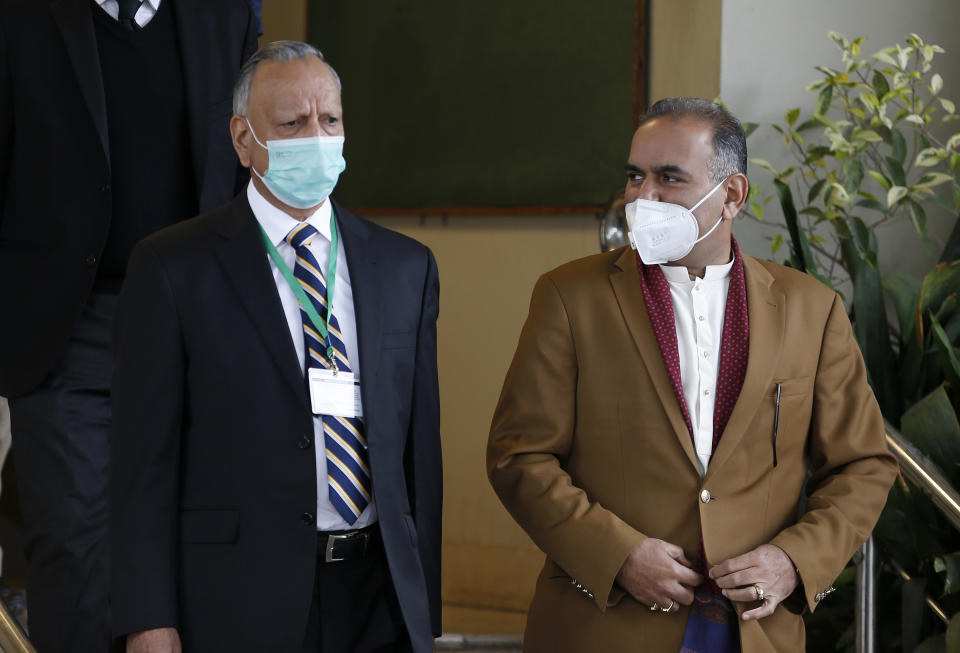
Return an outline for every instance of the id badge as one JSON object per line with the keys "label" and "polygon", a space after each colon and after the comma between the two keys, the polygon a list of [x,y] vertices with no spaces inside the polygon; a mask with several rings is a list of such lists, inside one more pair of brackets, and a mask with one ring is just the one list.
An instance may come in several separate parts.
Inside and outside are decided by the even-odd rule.
{"label": "id badge", "polygon": [[312,412],[317,415],[329,415],[352,418],[363,418],[359,380],[353,372],[340,371],[335,374],[331,369],[310,368],[308,376]]}

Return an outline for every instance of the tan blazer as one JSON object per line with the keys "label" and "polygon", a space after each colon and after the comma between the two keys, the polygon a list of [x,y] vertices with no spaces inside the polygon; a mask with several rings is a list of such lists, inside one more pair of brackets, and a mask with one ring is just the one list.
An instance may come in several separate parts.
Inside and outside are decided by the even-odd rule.
{"label": "tan blazer", "polygon": [[[744,255],[750,329],[748,365],[743,389],[705,475],[701,477],[693,445],[647,316],[633,250],[621,249],[567,263],[541,277],[534,290],[529,313],[493,419],[487,458],[489,478],[505,506],[547,556],[528,615],[524,650],[535,652],[587,651],[676,653],[680,647],[689,609],[670,614],[651,612],[613,583],[628,553],[648,536],[679,544],[693,561],[701,528],[709,567],[768,542],[781,547],[795,563],[804,584],[766,620],[741,622],[742,653],[804,651],[803,606],[813,609],[876,522],[896,473],[896,463],[885,447],[883,422],[843,305],[837,294],[808,275]],[[774,387],[782,384],[777,446],[778,466],[773,466]],[[808,470],[812,472],[806,514],[797,521],[798,501]],[[734,604],[739,613],[756,604]]]}

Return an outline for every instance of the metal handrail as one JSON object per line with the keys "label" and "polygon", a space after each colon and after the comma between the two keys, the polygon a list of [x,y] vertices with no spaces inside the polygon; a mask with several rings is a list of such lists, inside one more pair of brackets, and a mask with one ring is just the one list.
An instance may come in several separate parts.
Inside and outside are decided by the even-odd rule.
{"label": "metal handrail", "polygon": [[[933,462],[928,459],[918,448],[904,438],[889,422],[885,422],[886,440],[888,448],[898,461],[901,472],[908,481],[923,491],[956,529],[960,532],[960,495]],[[855,557],[857,590],[855,609],[856,631],[856,653],[873,653],[875,649],[876,617],[876,590],[875,583],[877,568],[875,544],[871,535]],[[942,621],[947,622],[947,616],[931,597],[927,596],[926,603]],[[911,580],[909,575],[895,560],[890,560],[890,565],[905,580]]]}
{"label": "metal handrail", "polygon": [[960,530],[960,495],[938,469],[920,450],[907,440],[890,424],[886,422],[886,439],[888,447],[897,459],[903,474],[910,482],[924,491],[959,532]]}
{"label": "metal handrail", "polygon": [[17,621],[6,607],[2,600],[0,600],[0,650],[4,653],[36,653],[35,648],[31,644]]}

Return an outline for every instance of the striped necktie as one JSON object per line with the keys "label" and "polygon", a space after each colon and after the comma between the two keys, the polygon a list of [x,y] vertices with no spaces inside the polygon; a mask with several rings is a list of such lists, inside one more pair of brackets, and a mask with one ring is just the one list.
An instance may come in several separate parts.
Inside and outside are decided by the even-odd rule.
{"label": "striped necktie", "polygon": [[[328,499],[347,523],[354,524],[371,500],[371,477],[369,467],[369,458],[363,423],[359,418],[323,415],[322,420],[327,464]],[[321,318],[325,319],[327,311],[326,286],[324,275],[309,246],[318,232],[314,227],[304,222],[293,229],[285,239],[296,251],[294,275]],[[312,324],[302,306],[300,312],[304,335],[306,367],[328,369],[333,367],[326,355],[327,346]],[[337,370],[350,373],[351,368],[337,319],[334,312],[329,319],[329,343],[332,347]]]}

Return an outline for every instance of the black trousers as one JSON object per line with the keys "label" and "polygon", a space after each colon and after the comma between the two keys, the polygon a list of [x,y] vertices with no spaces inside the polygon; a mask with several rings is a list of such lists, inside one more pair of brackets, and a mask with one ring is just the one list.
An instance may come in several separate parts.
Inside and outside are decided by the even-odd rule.
{"label": "black trousers", "polygon": [[377,536],[372,540],[366,557],[329,563],[324,562],[325,546],[319,539],[314,590],[303,648],[304,653],[409,653],[412,649],[390,576],[382,541]]}
{"label": "black trousers", "polygon": [[110,650],[110,632],[106,538],[110,415],[110,390],[113,366],[111,341],[116,299],[113,295],[93,295],[85,308],[66,349],[45,382],[26,395],[9,400],[13,444],[25,530],[23,542],[28,565],[27,597],[30,638],[40,653],[100,653]]}

